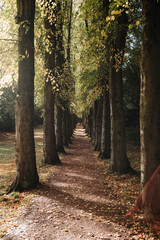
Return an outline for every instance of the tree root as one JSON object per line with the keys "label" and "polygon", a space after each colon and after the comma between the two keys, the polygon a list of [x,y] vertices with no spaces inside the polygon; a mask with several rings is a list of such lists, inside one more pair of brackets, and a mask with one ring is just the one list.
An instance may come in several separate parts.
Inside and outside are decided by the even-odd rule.
{"label": "tree root", "polygon": [[111,163],[109,167],[109,172],[113,172],[114,174],[114,172],[120,174],[125,174],[129,173],[133,175],[139,175],[139,173],[131,167],[130,163],[128,163],[125,169],[124,169],[120,171],[120,170],[115,168]]}
{"label": "tree root", "polygon": [[21,187],[19,179],[21,179],[19,177],[19,173],[17,173],[16,176],[15,180],[13,182],[9,188],[9,190],[8,188],[6,194],[9,194],[14,191],[21,191],[22,189],[22,187]]}
{"label": "tree root", "polygon": [[103,159],[110,159],[110,155],[111,154],[107,153],[101,151],[99,154],[98,158]]}

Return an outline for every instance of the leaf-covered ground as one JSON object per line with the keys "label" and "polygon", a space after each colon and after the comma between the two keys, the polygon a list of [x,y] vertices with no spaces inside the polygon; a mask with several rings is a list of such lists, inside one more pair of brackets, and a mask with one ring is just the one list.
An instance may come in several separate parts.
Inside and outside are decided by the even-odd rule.
{"label": "leaf-covered ground", "polygon": [[[42,150],[42,129],[35,130],[37,162],[40,179],[40,184],[39,188],[31,192],[19,193],[13,193],[7,196],[1,195],[0,204],[0,221],[1,237],[10,237],[10,239],[55,239],[59,240],[70,239],[85,239],[83,240],[91,239],[95,240],[102,239],[106,239],[110,240],[117,239],[158,239],[155,229],[156,223],[153,224],[153,218],[141,213],[136,214],[124,223],[123,218],[134,202],[140,191],[139,180],[138,176],[128,175],[119,175],[108,173],[108,167],[109,163],[100,161],[97,157],[97,153],[93,152],[91,144],[83,129],[79,125],[74,134],[73,143],[67,151],[67,155],[61,156],[62,162],[62,166],[52,167],[54,166],[41,166]],[[0,155],[4,157],[0,159],[0,188],[1,194],[3,194],[14,178],[15,174],[14,155],[14,134],[4,135],[0,134]],[[138,170],[139,166],[139,147],[134,145],[130,140],[128,147],[128,156],[131,161],[132,166]],[[158,232],[158,225],[156,231]]]}

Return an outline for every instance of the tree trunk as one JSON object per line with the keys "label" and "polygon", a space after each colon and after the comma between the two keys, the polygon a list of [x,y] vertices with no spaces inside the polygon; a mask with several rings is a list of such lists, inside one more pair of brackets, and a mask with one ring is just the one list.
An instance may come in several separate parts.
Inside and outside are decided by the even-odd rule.
{"label": "tree trunk", "polygon": [[[111,124],[111,155],[110,170],[114,172],[125,173],[125,172],[129,172],[131,171],[131,167],[127,157],[126,150],[125,126],[125,121],[123,103],[122,79],[122,64],[125,44],[125,40],[127,33],[127,27],[128,21],[127,17],[125,13],[123,13],[119,18],[119,29],[117,35],[115,44],[111,47],[110,46],[109,63],[109,92],[110,102]],[[121,57],[121,65],[120,63],[117,67],[117,63],[115,59],[119,54]]]}
{"label": "tree trunk", "polygon": [[[57,16],[56,16],[58,20],[57,27],[57,32],[56,30],[57,36],[56,55],[56,66],[58,75],[57,77],[59,85],[61,86],[61,80],[63,72],[64,57],[63,38],[63,20],[61,6],[62,2],[58,0],[57,5]],[[57,124],[56,135],[56,139],[57,151],[61,153],[65,153],[65,151],[63,143],[63,139],[62,124],[63,113],[62,106],[62,102],[63,102],[61,98],[61,88],[60,90],[60,94],[57,94],[57,105],[56,107],[57,111],[56,120]]]}
{"label": "tree trunk", "polygon": [[55,127],[54,122],[54,96],[52,90],[51,82],[49,81],[45,81],[44,94],[44,118],[43,127],[44,131],[43,140],[43,162],[46,163],[54,165],[58,164],[62,163],[61,162],[58,155],[56,147]]}
{"label": "tree trunk", "polygon": [[102,110],[103,112],[102,107],[103,109],[102,100],[102,96],[98,101],[96,117],[96,123],[95,127],[96,125],[95,132],[95,143],[94,150],[100,151],[98,150],[100,150],[101,142],[101,137],[102,121]]}
{"label": "tree trunk", "polygon": [[96,119],[97,105],[97,100],[95,100],[93,104],[93,114],[92,123],[93,121],[92,126],[92,144],[95,145],[96,131]]}
{"label": "tree trunk", "polygon": [[71,137],[71,116],[70,111],[71,110],[67,109],[66,119],[67,131],[68,143],[71,144],[72,144]]}
{"label": "tree trunk", "polygon": [[73,4],[72,0],[70,0],[69,3],[70,4],[69,8],[69,12],[68,27],[68,32],[67,47],[67,61],[69,69],[70,69],[70,60],[71,62],[70,57],[70,51],[71,37],[71,31],[72,17],[72,12]]}
{"label": "tree trunk", "polygon": [[109,159],[110,157],[110,114],[109,97],[109,90],[105,90],[103,97],[103,107],[102,120],[102,124],[101,141],[101,148],[99,157],[102,159],[105,158],[105,159]]}
{"label": "tree trunk", "polygon": [[62,127],[63,138],[63,142],[64,146],[69,147],[68,137],[67,122],[67,112],[65,109],[63,112]]}
{"label": "tree trunk", "polygon": [[61,107],[57,104],[57,117],[56,115],[57,120],[57,124],[56,135],[56,139],[57,151],[61,153],[65,153],[65,151],[63,143],[63,139],[62,126],[62,122],[63,112]]}
{"label": "tree trunk", "polygon": [[160,65],[159,61],[160,51],[160,3],[155,0],[151,1],[147,0],[143,0],[143,29],[142,40],[141,63],[141,84],[140,107],[140,124],[141,146],[141,184],[142,188],[143,188],[154,172],[160,163]]}
{"label": "tree trunk", "polygon": [[31,0],[26,1],[18,0],[17,3],[17,14],[16,21],[19,25],[19,46],[18,50],[19,54],[18,75],[17,100],[16,98],[16,165],[17,171],[15,180],[8,191],[8,193],[12,191],[20,191],[36,187],[39,182],[39,179],[36,167],[35,153],[34,132],[33,126],[34,98],[34,21],[35,5],[35,1]]}
{"label": "tree trunk", "polygon": [[56,44],[55,31],[55,21],[53,18],[51,23],[50,20],[50,15],[49,17],[50,9],[50,4],[55,2],[53,0],[52,2],[48,2],[48,7],[46,7],[45,27],[46,33],[46,37],[48,44],[46,47],[45,54],[45,62],[46,74],[45,78],[44,95],[44,127],[43,148],[43,161],[44,163],[53,164],[60,164],[61,162],[58,155],[56,148],[55,126],[54,119],[54,101],[55,97],[53,93],[52,86],[52,80],[54,79],[55,73],[55,48]]}
{"label": "tree trunk", "polygon": [[92,109],[90,109],[90,112],[88,116],[88,133],[89,137],[92,137],[92,128],[93,130],[92,125],[92,116],[93,118],[92,113]]}

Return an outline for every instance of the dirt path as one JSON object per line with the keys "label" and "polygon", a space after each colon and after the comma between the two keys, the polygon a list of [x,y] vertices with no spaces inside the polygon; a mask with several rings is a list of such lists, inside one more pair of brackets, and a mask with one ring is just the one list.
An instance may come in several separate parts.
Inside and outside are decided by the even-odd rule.
{"label": "dirt path", "polygon": [[78,240],[98,240],[135,239],[128,229],[116,223],[115,219],[125,214],[125,208],[115,201],[108,198],[106,192],[112,189],[107,188],[105,181],[104,168],[102,164],[97,161],[91,149],[91,145],[83,129],[80,127],[75,130],[74,135],[73,143],[62,160],[63,164],[60,166],[56,167],[55,172],[51,173],[47,183],[40,187],[36,194],[37,194],[32,203],[26,210],[25,215],[18,221],[18,226],[10,230],[9,231],[6,239],[22,239],[29,240],[37,239],[71,240],[69,239]]}

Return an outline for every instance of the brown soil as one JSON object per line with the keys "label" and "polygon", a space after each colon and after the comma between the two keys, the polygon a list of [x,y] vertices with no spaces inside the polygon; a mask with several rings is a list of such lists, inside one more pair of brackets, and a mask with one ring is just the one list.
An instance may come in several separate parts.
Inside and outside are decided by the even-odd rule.
{"label": "brown soil", "polygon": [[118,223],[124,215],[126,211],[125,207],[116,201],[108,197],[108,191],[113,191],[106,186],[104,166],[99,160],[97,160],[91,148],[91,143],[80,125],[74,132],[73,142],[62,159],[62,165],[56,167],[54,172],[51,173],[47,182],[40,186],[36,192],[36,196],[33,200],[32,204],[26,209],[25,213],[18,222],[16,227],[10,229],[4,239],[21,239],[30,240],[37,239],[72,240],[96,240],[135,239],[130,230],[126,228]]}

